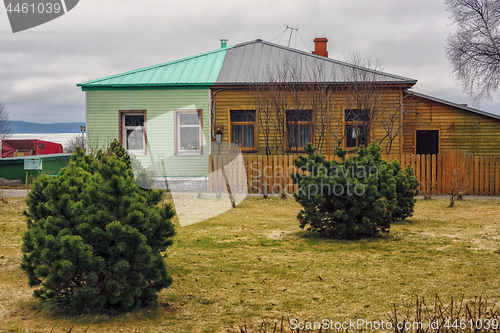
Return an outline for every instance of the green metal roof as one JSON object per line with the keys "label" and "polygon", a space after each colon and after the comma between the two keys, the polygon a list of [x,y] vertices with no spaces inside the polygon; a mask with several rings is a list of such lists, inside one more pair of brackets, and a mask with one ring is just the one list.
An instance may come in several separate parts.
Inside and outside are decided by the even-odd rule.
{"label": "green metal roof", "polygon": [[175,86],[194,85],[212,85],[216,82],[226,54],[226,51],[233,47],[226,47],[209,52],[165,63],[102,78],[76,84],[85,90],[104,88],[120,88],[143,87]]}

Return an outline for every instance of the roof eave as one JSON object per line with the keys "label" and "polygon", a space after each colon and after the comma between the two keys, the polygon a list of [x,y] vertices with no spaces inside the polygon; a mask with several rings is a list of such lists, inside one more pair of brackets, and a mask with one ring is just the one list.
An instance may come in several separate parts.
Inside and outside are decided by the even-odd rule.
{"label": "roof eave", "polygon": [[[417,80],[412,81],[407,81],[403,82],[399,81],[392,81],[370,82],[278,82],[278,84],[293,84],[304,85],[317,84],[334,85],[357,84],[362,84],[364,83],[369,84],[392,85],[400,85],[405,87],[410,88],[416,84]],[[217,82],[212,85],[214,86],[253,86],[261,84],[266,84],[269,82]]]}
{"label": "roof eave", "polygon": [[407,91],[407,94],[413,95],[422,98],[431,100],[440,103],[454,107],[460,109],[467,111],[476,113],[481,115],[486,116],[500,120],[500,115],[491,113],[459,104],[449,101],[438,98],[424,94],[413,91]]}
{"label": "roof eave", "polygon": [[91,85],[77,84],[77,86],[81,87],[82,91],[101,90],[134,90],[159,89],[182,88],[204,88],[204,87],[208,88],[214,85],[214,83],[188,83],[166,84],[145,84],[139,85],[141,84],[127,85]]}

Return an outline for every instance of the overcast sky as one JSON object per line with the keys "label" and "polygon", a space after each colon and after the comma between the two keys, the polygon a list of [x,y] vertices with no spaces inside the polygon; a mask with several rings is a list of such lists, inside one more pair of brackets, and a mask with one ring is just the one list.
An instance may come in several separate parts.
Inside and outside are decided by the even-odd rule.
{"label": "overcast sky", "polygon": [[[10,119],[45,123],[85,121],[85,94],[75,84],[85,81],[161,63],[220,48],[219,39],[226,38],[231,45],[260,38],[287,46],[290,31],[280,35],[288,25],[298,29],[299,34],[294,33],[289,46],[306,51],[312,51],[314,37],[328,37],[329,58],[344,60],[346,53],[354,52],[379,61],[384,71],[418,80],[413,90],[436,97],[473,106],[456,81],[452,78],[449,63],[445,56],[446,37],[454,30],[443,0],[250,0],[243,1],[227,0],[184,0],[180,1],[158,0],[81,0],[75,8],[57,19],[26,31],[13,34],[2,2],[0,9],[0,99],[10,114]],[[500,103],[496,101],[474,107],[500,114]]]}

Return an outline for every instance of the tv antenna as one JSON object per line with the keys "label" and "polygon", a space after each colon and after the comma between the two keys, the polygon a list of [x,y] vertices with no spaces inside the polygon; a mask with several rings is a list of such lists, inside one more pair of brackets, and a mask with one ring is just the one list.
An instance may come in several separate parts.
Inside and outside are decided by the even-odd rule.
{"label": "tv antenna", "polygon": [[287,28],[285,29],[290,29],[290,34],[288,43],[288,47],[290,47],[291,38],[292,38],[293,31],[297,31],[298,33],[298,28],[294,28],[287,25]]}

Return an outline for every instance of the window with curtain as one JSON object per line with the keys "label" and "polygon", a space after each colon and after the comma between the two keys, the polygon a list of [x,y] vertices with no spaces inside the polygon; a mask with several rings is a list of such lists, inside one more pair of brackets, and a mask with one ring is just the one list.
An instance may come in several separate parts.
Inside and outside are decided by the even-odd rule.
{"label": "window with curtain", "polygon": [[288,110],[286,114],[287,127],[288,147],[289,150],[301,150],[308,143],[312,142],[312,110]]}
{"label": "window with curtain", "polygon": [[132,111],[128,112],[122,111],[121,114],[121,129],[122,137],[121,139],[122,145],[128,152],[133,154],[140,155],[145,154],[146,148],[146,141],[145,118],[145,111],[136,112],[138,111]]}
{"label": "window with curtain", "polygon": [[231,132],[231,140],[234,145],[239,147],[243,151],[256,150],[255,136],[256,138],[255,129],[256,129],[255,122],[255,110],[230,110]]}
{"label": "window with curtain", "polygon": [[201,111],[197,110],[176,110],[175,113],[176,122],[175,127],[176,131],[175,136],[175,155],[202,155],[202,126]]}
{"label": "window with curtain", "polygon": [[368,142],[369,131],[370,109],[345,109],[345,121],[346,147],[351,148],[358,147],[362,145],[367,146]]}

